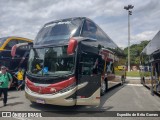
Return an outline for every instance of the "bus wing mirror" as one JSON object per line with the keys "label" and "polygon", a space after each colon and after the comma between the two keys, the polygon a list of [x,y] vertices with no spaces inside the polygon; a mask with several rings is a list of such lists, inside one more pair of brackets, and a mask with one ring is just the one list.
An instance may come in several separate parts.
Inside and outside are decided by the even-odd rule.
{"label": "bus wing mirror", "polygon": [[11,56],[14,57],[15,57],[16,53],[17,46],[15,45],[14,45],[11,50]]}
{"label": "bus wing mirror", "polygon": [[32,41],[31,43],[20,43],[13,46],[11,50],[11,56],[14,57],[16,56],[16,51],[19,47],[24,46],[32,46],[33,45]]}
{"label": "bus wing mirror", "polygon": [[73,39],[70,39],[67,50],[67,54],[69,55],[73,54],[77,45],[77,40]]}

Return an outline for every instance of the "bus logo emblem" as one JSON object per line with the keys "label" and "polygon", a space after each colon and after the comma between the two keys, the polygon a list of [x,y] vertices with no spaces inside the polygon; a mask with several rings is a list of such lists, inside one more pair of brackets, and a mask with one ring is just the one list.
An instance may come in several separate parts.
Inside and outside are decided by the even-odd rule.
{"label": "bus logo emblem", "polygon": [[56,92],[56,89],[55,88],[51,88],[50,91],[52,92]]}

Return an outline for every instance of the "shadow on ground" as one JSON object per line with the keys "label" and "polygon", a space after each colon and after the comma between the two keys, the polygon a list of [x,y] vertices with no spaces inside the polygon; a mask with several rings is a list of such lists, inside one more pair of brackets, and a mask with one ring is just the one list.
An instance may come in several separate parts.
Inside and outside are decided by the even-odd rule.
{"label": "shadow on ground", "polygon": [[[15,103],[10,103],[6,105],[10,107],[12,106],[15,106],[19,104],[24,104],[24,102],[13,102]],[[6,106],[1,106],[0,108],[2,108]]]}
{"label": "shadow on ground", "polygon": [[68,106],[70,107],[62,106],[51,105],[45,104],[31,103],[30,107],[34,108],[38,111],[42,111],[46,113],[44,114],[49,116],[54,114],[54,116],[82,116],[80,117],[85,116],[93,116],[91,117],[98,116],[102,116],[102,114],[103,114],[107,111],[113,108],[113,106],[104,106],[104,105],[110,97],[116,93],[117,92],[124,87],[125,87],[125,85],[119,86],[121,85],[117,86],[109,90],[105,95],[101,97],[101,101],[99,106]]}

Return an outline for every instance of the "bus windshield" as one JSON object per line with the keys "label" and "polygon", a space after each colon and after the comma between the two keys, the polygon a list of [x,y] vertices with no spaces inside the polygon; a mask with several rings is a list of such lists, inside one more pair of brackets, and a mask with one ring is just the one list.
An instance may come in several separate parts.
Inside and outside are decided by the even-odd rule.
{"label": "bus windshield", "polygon": [[72,74],[74,71],[74,64],[75,62],[74,57],[76,55],[67,55],[67,46],[60,46],[62,47],[58,47],[42,48],[36,48],[31,49],[30,55],[29,58],[28,72],[35,75],[40,76],[63,76]]}
{"label": "bus windshield", "polygon": [[35,45],[48,44],[48,43],[51,44],[51,41],[60,40],[62,40],[69,39],[69,38],[79,34],[79,29],[78,29],[81,24],[82,21],[80,19],[76,19],[74,20],[70,20],[58,21],[50,23],[44,26],[40,31],[37,36],[35,40]]}

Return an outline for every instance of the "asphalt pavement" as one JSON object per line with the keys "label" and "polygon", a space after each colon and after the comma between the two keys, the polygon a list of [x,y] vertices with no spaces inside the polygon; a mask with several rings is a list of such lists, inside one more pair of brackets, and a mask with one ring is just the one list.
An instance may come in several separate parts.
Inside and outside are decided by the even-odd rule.
{"label": "asphalt pavement", "polygon": [[[86,114],[82,114],[80,113],[86,112],[89,117],[86,117],[85,119],[99,119],[107,119],[110,117],[103,117],[104,113],[116,111],[141,111],[160,111],[160,97],[156,95],[152,96],[150,91],[140,84],[138,80],[134,80],[134,82],[130,80],[126,80],[126,84],[122,85],[110,90],[105,95],[101,97],[101,102],[99,106],[79,106],[67,107],[51,105],[41,104],[33,104],[28,100],[25,98],[25,94],[24,91],[19,91],[13,90],[9,91],[8,101],[8,105],[4,107],[2,103],[2,99],[0,102],[0,111],[29,111],[27,112],[34,111],[49,111],[47,112],[54,115],[56,113],[59,117],[54,117],[54,119],[62,119],[64,118],[60,118],[60,116],[64,116],[67,120],[71,120],[75,118],[72,117],[76,117],[76,120],[80,119],[84,119],[85,116]],[[33,118],[13,118],[16,119],[28,119],[32,120]],[[103,113],[102,117],[101,114],[96,114],[96,113],[100,112],[101,110]],[[128,118],[122,118],[125,119],[135,119],[130,117]],[[146,117],[145,120],[151,119],[150,117]],[[143,119],[142,118],[142,117],[137,117],[136,119]],[[45,118],[34,118],[39,120]],[[68,112],[69,114],[67,116],[65,112]],[[121,118],[117,117],[113,119],[119,119]],[[6,119],[10,119],[12,118],[8,118]],[[156,119],[158,118],[154,118],[152,119]],[[70,114],[70,113],[73,113],[74,114]]]}

